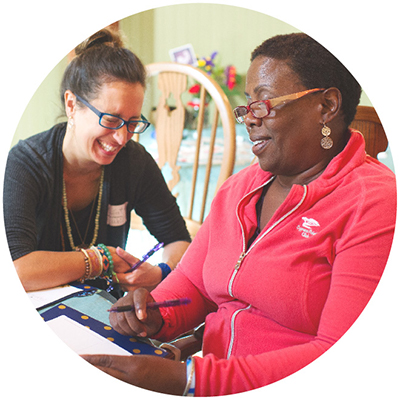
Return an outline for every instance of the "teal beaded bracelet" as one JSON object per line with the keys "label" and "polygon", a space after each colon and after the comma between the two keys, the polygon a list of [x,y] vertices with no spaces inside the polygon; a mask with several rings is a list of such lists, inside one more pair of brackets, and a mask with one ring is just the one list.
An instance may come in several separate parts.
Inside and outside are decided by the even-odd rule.
{"label": "teal beaded bracelet", "polygon": [[162,279],[160,280],[163,280],[168,276],[171,271],[171,268],[167,265],[169,264],[163,263],[159,263],[158,266],[161,269],[162,273]]}
{"label": "teal beaded bracelet", "polygon": [[113,276],[115,276],[117,282],[119,283],[118,278],[114,270],[114,265],[112,256],[106,245],[102,244],[97,244],[97,248],[100,252],[102,256],[103,266],[103,275],[109,278]]}

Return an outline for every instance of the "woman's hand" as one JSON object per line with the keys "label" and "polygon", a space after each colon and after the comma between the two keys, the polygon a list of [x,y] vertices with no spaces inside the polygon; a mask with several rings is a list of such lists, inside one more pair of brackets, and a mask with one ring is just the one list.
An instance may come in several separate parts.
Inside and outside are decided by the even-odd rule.
{"label": "woman's hand", "polygon": [[154,356],[143,355],[125,356],[103,355],[81,355],[84,359],[101,370],[116,378],[136,386],[146,389],[168,394],[177,395],[182,395],[186,384],[186,368],[185,363],[170,360]]}
{"label": "woman's hand", "polygon": [[[118,251],[119,247],[116,248],[111,246],[107,246],[108,249],[112,257],[114,266],[114,271],[118,273],[119,272],[123,273],[124,272],[128,271],[131,267],[128,260],[125,259],[118,254]],[[125,252],[123,253],[125,253],[134,259],[136,259],[132,256],[128,254],[130,253]]]}
{"label": "woman's hand", "polygon": [[140,287],[144,287],[149,291],[153,290],[161,281],[162,277],[162,273],[160,268],[149,263],[145,262],[133,272],[127,273],[132,265],[133,265],[140,260],[119,247],[116,248],[108,247],[113,258],[114,264],[114,270],[117,274],[118,280],[121,287],[124,291],[132,291]]}
{"label": "woman's hand", "polygon": [[154,300],[148,291],[142,288],[140,288],[132,292],[128,292],[125,296],[121,298],[114,304],[112,308],[124,306],[132,306],[133,310],[125,312],[110,312],[110,323],[117,332],[127,336],[137,336],[141,337],[152,336],[158,332],[162,328],[163,320],[160,311],[156,309],[147,310],[146,303],[154,301]]}

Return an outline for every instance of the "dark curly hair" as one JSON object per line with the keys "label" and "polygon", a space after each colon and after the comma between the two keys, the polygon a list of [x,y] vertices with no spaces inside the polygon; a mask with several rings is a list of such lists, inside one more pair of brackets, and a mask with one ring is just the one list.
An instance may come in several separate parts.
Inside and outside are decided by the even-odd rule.
{"label": "dark curly hair", "polygon": [[251,61],[260,56],[286,61],[289,66],[299,77],[303,85],[308,89],[317,88],[325,88],[334,87],[340,90],[342,97],[342,110],[344,117],[344,121],[348,127],[354,118],[361,93],[361,88],[359,84],[348,70],[344,66],[341,62],[319,43],[304,33],[294,33],[285,35],[278,35],[265,41],[254,50],[251,55]]}
{"label": "dark curly hair", "polygon": [[132,52],[124,47],[121,38],[116,32],[107,29],[103,29],[90,37],[75,48],[75,56],[65,70],[60,89],[60,93],[62,104],[64,101],[64,94],[67,89],[89,101],[97,96],[98,91],[104,83],[119,80],[131,83],[140,83],[144,88],[146,85],[146,74],[144,66],[138,57]]}

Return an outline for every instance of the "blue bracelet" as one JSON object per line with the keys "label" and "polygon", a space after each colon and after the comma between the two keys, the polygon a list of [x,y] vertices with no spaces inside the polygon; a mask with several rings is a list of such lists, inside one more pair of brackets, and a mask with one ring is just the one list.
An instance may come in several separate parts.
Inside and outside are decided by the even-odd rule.
{"label": "blue bracelet", "polygon": [[159,263],[158,265],[159,266],[162,272],[162,279],[160,280],[164,280],[168,275],[171,271],[171,268],[167,265],[169,264],[163,263]]}

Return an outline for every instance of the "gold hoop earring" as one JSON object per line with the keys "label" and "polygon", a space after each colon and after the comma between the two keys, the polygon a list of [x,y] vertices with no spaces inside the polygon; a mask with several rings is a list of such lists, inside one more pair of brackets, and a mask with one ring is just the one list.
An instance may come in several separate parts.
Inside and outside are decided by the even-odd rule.
{"label": "gold hoop earring", "polygon": [[320,143],[322,148],[327,150],[331,148],[333,145],[333,141],[329,136],[331,133],[331,129],[327,126],[326,126],[324,122],[324,125],[321,131],[321,132],[324,137],[322,138]]}

